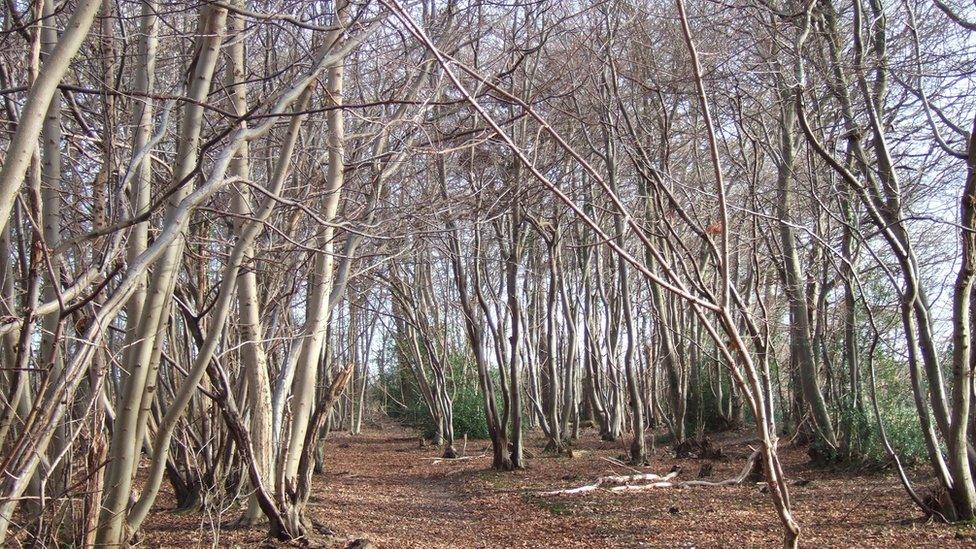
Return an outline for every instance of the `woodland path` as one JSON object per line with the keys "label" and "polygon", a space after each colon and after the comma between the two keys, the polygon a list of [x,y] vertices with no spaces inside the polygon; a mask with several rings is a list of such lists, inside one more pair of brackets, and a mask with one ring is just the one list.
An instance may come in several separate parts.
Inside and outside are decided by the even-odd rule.
{"label": "woodland path", "polygon": [[[468,461],[437,461],[437,448],[421,447],[418,437],[410,431],[384,421],[357,436],[338,433],[331,435],[327,453],[328,472],[317,476],[310,512],[316,525],[327,525],[340,534],[340,541],[317,540],[319,546],[341,547],[350,540],[367,539],[380,547],[656,547],[779,546],[780,532],[767,496],[758,485],[685,489],[664,489],[628,494],[593,493],[573,496],[538,496],[537,491],[588,484],[601,475],[631,472],[607,460],[623,453],[622,443],[606,443],[587,432],[574,458],[535,455],[528,470],[511,473],[489,471],[490,457],[482,454],[486,442],[470,441],[467,446]],[[943,525],[926,525],[907,516],[903,493],[893,476],[877,474],[859,475],[808,468],[802,448],[786,447],[784,452],[789,478],[812,480],[792,490],[797,517],[804,529],[802,546],[833,547],[973,547],[975,530]],[[151,519],[145,544],[152,547],[211,546],[216,519],[195,514],[177,515],[165,508],[172,503],[164,499]],[[237,510],[230,510],[218,521],[224,525],[215,542],[220,546],[255,546],[263,541],[263,529],[231,530]],[[676,460],[666,448],[657,447],[649,472],[665,473],[675,464],[682,465],[681,479],[697,478],[700,460]],[[725,447],[731,460],[714,463],[713,480],[735,476],[750,450],[731,441],[746,438],[733,435]],[[199,528],[203,524],[204,533],[186,537],[187,528]],[[543,441],[532,438],[529,447],[533,451],[543,447]]]}

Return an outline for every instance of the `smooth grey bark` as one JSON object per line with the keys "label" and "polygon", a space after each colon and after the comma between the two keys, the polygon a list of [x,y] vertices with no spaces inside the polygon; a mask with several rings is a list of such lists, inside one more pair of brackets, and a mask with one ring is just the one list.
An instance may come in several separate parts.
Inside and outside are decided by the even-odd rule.
{"label": "smooth grey bark", "polygon": [[[271,414],[271,390],[267,358],[263,342],[264,330],[261,321],[257,279],[255,271],[254,238],[243,239],[249,223],[238,221],[236,225],[239,237],[246,247],[236,286],[239,315],[238,325],[242,342],[241,352],[248,388],[248,410],[250,414],[250,432],[258,470],[269,486],[274,486],[273,445]],[[230,101],[234,113],[242,117],[247,111],[246,70],[244,40],[245,20],[240,14],[232,13],[228,19],[228,33],[232,41],[228,52],[230,60],[225,77],[230,91]],[[233,209],[242,219],[255,216],[249,185],[240,184],[233,196]],[[250,180],[249,148],[245,142],[229,165],[228,176]],[[264,515],[256,496],[252,495],[242,519],[243,523],[254,524]],[[269,187],[274,193],[278,193],[287,170],[289,153],[287,141],[279,158],[286,169],[276,169],[276,176]],[[246,10],[247,0],[234,0],[232,7]],[[241,128],[247,128],[247,122],[241,121]]]}
{"label": "smooth grey bark", "polygon": [[[510,236],[509,248],[505,253],[505,283],[507,303],[510,325],[509,345],[508,384],[511,423],[510,438],[512,446],[510,453],[513,468],[521,468],[525,467],[524,458],[521,400],[522,396],[521,381],[522,357],[521,353],[522,337],[522,318],[521,307],[518,295],[519,265],[523,249],[521,226],[522,222],[518,204],[513,202],[508,220]],[[517,181],[519,171],[515,170],[515,177]]]}
{"label": "smooth grey bark", "polygon": [[[158,46],[158,22],[156,0],[149,0],[142,4],[140,31],[143,38],[139,41],[136,59],[135,92],[146,96],[133,102],[132,124],[134,128],[133,133],[132,151],[133,157],[128,167],[132,216],[145,215],[149,210],[152,178],[152,161],[148,155],[140,155],[149,145],[152,138],[154,102],[150,96],[155,88],[156,53]],[[144,274],[140,278],[132,295],[126,305],[125,360],[127,364],[139,337],[138,320],[142,315],[142,308],[145,300],[148,277]],[[130,263],[148,248],[149,221],[142,221],[133,226],[127,241],[126,258]]]}
{"label": "smooth grey bark", "polygon": [[[344,130],[344,111],[340,108],[333,108],[327,113],[328,131],[326,138],[328,161],[325,183],[326,191],[322,217],[327,224],[317,243],[325,252],[316,254],[313,270],[309,277],[306,298],[306,321],[303,336],[303,342],[292,382],[292,398],[290,402],[291,422],[287,445],[282,449],[283,455],[276,476],[277,494],[293,494],[279,499],[285,518],[284,526],[289,533],[305,533],[304,510],[308,494],[298,488],[309,482],[312,465],[309,461],[320,426],[314,416],[324,414],[327,410],[317,410],[315,401],[319,364],[334,303],[329,302],[334,289],[335,261],[333,254],[335,229],[331,222],[335,219],[344,182],[345,135]],[[325,70],[328,79],[326,87],[332,108],[343,105],[343,58],[339,57],[330,61]],[[335,29],[326,36],[326,44],[337,44],[349,19],[349,2],[341,1],[335,5]]]}
{"label": "smooth grey bark", "polygon": [[[828,411],[819,379],[818,366],[814,351],[810,321],[811,315],[808,305],[806,291],[806,281],[802,274],[793,227],[792,203],[790,185],[793,176],[796,153],[795,132],[795,110],[787,106],[782,109],[780,133],[780,153],[778,161],[776,210],[783,258],[783,269],[785,274],[784,289],[790,306],[790,326],[791,350],[798,367],[801,386],[805,402],[810,409],[818,435],[832,448],[837,448],[837,439],[832,420]],[[787,99],[786,104],[792,103]]]}
{"label": "smooth grey bark", "polygon": [[[145,433],[155,388],[155,381],[162,336],[167,324],[176,276],[183,253],[184,241],[178,238],[164,252],[157,264],[150,282],[137,330],[138,338],[129,356],[128,369],[129,373],[117,411],[110,447],[110,462],[106,474],[106,491],[96,543],[100,545],[117,545],[123,542],[126,505],[129,500],[134,472]],[[191,193],[192,185],[187,181],[196,165],[204,111],[203,103],[207,98],[225,30],[226,9],[203,6],[200,16],[198,50],[195,68],[188,86],[188,95],[192,102],[185,105],[180,130],[176,163],[173,173],[173,182],[179,186],[170,199],[170,210],[175,211],[179,203]]]}
{"label": "smooth grey bark", "polygon": [[976,514],[976,495],[968,450],[970,413],[973,385],[972,343],[973,333],[972,303],[973,285],[976,280],[976,118],[975,116],[969,138],[966,181],[960,199],[960,263],[954,287],[953,304],[952,398],[953,404],[948,441],[949,463],[953,479],[950,490],[956,520],[972,520]]}
{"label": "smooth grey bark", "polygon": [[[214,355],[237,293],[238,276],[248,255],[253,249],[254,241],[264,227],[264,222],[272,213],[275,203],[274,198],[268,197],[252,219],[245,223],[223,270],[210,330],[205,337],[187,377],[176,394],[176,398],[168,409],[157,430],[149,477],[143,493],[130,512],[127,522],[129,531],[137,531],[151,508],[159,489],[169,451],[170,440],[179,420],[197,389]],[[295,114],[292,118],[288,131],[281,147],[269,187],[273,196],[280,192],[286,178],[304,118],[303,114]],[[229,145],[216,164],[210,178],[223,179],[224,174],[239,168],[241,149],[248,140],[268,131],[272,124],[265,123],[252,129],[245,127],[240,128],[236,139]],[[282,107],[295,100],[299,113],[305,110],[308,95],[303,85],[297,89],[303,94],[296,99],[294,92],[286,95]],[[261,471],[264,476],[270,473]]]}
{"label": "smooth grey bark", "polygon": [[31,87],[24,107],[20,114],[17,127],[4,154],[5,161],[0,169],[0,229],[5,228],[11,218],[11,213],[16,196],[21,187],[29,165],[50,104],[65,73],[88,33],[103,0],[80,0],[77,5],[61,36]]}
{"label": "smooth grey bark", "polygon": [[[52,98],[42,125],[40,167],[42,231],[46,251],[57,248],[61,242],[61,224],[62,158],[61,147],[62,135],[61,97],[59,93]],[[60,314],[44,316],[41,323],[41,341],[39,364],[42,369],[49,371],[55,379],[60,378],[63,357],[60,339],[63,319]],[[47,255],[45,259],[47,279],[41,298],[46,301],[59,301],[62,268],[60,258]],[[42,25],[40,33],[42,64],[49,63],[57,45],[58,33],[54,25]],[[66,484],[63,478],[64,468],[62,464],[46,474],[47,479],[44,493],[58,493]],[[59,425],[55,436],[56,442],[51,451],[53,456],[59,455],[67,443],[64,425]],[[55,17],[55,6],[53,0],[43,0],[42,15],[45,19]],[[39,504],[42,508],[45,503],[42,499]]]}

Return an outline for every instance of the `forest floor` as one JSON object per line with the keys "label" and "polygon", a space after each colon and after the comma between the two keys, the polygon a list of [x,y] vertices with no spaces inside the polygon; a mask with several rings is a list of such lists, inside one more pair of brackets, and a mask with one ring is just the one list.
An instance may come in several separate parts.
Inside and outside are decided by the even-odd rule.
{"label": "forest floor", "polygon": [[[603,442],[591,431],[586,430],[572,458],[542,454],[543,440],[532,435],[527,446],[533,455],[526,470],[508,473],[490,471],[490,449],[484,441],[468,441],[465,453],[471,460],[439,461],[437,448],[421,446],[418,435],[385,420],[355,437],[342,433],[331,434],[327,449],[327,472],[316,477],[309,510],[314,524],[338,531],[339,537],[312,539],[312,546],[340,547],[361,538],[381,547],[653,547],[778,546],[781,542],[781,529],[765,490],[755,483],[721,487],[663,488],[631,493],[599,491],[575,495],[543,496],[538,492],[591,484],[601,475],[634,473],[613,461],[625,454],[626,442]],[[812,467],[803,447],[784,445],[782,452],[796,517],[802,528],[802,547],[976,547],[976,528],[923,522],[892,473],[863,474]],[[172,513],[172,497],[162,497],[147,523],[143,547],[237,546],[254,547],[264,542],[264,528],[235,529],[232,524],[241,511],[228,508],[220,516]],[[750,436],[733,433],[713,437],[730,459],[714,462],[710,481],[736,477],[750,453]],[[700,459],[676,459],[668,446],[657,445],[644,472],[666,473],[676,464],[683,468],[677,480],[698,479]]]}

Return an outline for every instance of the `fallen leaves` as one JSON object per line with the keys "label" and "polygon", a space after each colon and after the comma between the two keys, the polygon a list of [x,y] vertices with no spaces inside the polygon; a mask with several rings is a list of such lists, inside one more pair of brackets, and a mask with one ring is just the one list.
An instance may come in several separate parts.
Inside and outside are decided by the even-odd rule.
{"label": "fallen leaves", "polygon": [[[604,442],[589,430],[575,448],[575,459],[539,453],[522,472],[499,473],[488,470],[490,459],[442,459],[436,447],[419,448],[416,436],[390,423],[356,437],[337,433],[327,445],[327,473],[315,477],[310,519],[339,533],[338,537],[310,540],[313,546],[342,548],[358,541],[377,547],[453,548],[458,547],[658,547],[776,546],[780,543],[781,530],[767,499],[753,482],[691,489],[612,489],[679,481],[680,477],[659,474],[677,465],[694,474],[704,461],[696,459],[675,460],[669,449],[661,448],[649,458],[652,467],[637,469],[612,461],[628,441]],[[786,446],[781,448],[796,516],[802,527],[801,545],[809,546],[903,547],[908,546],[965,547],[973,542],[951,526],[904,521],[917,516],[894,477],[879,475],[856,476],[810,467],[802,447]],[[146,547],[226,546],[258,546],[264,538],[264,529],[229,529],[229,525],[239,517],[240,509],[229,509],[217,517],[173,514],[171,496],[161,500],[146,527]],[[734,433],[719,441],[731,460],[711,462],[713,478],[735,478],[750,456],[747,438],[734,439]],[[601,476],[625,479],[622,484],[604,480],[599,489],[570,494],[541,495],[594,484]],[[531,435],[527,443],[538,450],[546,444],[541,436]]]}

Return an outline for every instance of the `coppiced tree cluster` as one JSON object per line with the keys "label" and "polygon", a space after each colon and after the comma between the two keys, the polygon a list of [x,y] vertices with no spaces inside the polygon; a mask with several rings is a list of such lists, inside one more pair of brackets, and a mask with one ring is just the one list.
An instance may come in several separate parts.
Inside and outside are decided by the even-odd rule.
{"label": "coppiced tree cluster", "polygon": [[[312,532],[305,512],[330,429],[359,432],[371,412],[420,407],[445,458],[459,456],[458,400],[474,394],[498,471],[526,467],[526,432],[539,430],[550,452],[568,454],[586,428],[607,440],[627,440],[632,465],[646,465],[653,436],[679,447],[713,430],[750,429],[758,435],[761,468],[788,547],[800,537],[777,449],[781,435],[807,442],[815,460],[891,459],[913,505],[942,521],[976,519],[973,350],[976,262],[976,12],[963,2],[840,0],[532,2],[450,2],[391,0],[283,1],[30,0],[4,3],[2,14],[0,220],[0,541],[110,546],[132,544],[166,482],[183,508],[219,512],[237,506],[244,524],[266,523],[273,538],[298,540]],[[917,482],[901,462],[909,454],[924,463],[925,479]]]}

